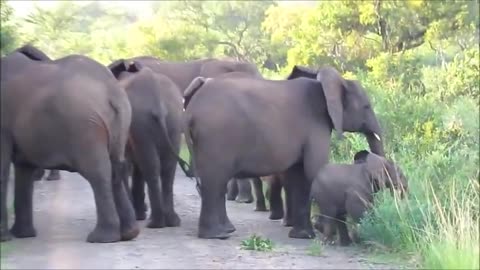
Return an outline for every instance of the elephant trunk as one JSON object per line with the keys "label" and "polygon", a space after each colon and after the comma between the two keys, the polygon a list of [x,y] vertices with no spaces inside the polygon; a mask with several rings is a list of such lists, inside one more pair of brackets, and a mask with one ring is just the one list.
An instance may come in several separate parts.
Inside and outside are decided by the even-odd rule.
{"label": "elephant trunk", "polygon": [[382,136],[380,132],[370,132],[365,134],[371,151],[372,152],[383,157],[385,156],[385,154],[383,144],[383,140]]}

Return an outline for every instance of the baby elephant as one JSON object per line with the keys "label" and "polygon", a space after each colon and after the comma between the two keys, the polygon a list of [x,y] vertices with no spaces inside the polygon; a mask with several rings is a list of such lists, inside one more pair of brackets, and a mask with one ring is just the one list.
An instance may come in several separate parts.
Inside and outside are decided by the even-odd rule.
{"label": "baby elephant", "polygon": [[393,189],[400,189],[402,197],[407,188],[407,179],[397,165],[381,156],[363,150],[355,154],[354,160],[354,164],[328,164],[319,171],[312,184],[311,195],[312,200],[318,205],[321,213],[321,217],[316,219],[315,226],[324,236],[324,241],[328,243],[332,243],[337,227],[340,238],[340,244],[344,246],[348,245],[352,242],[345,223],[347,214],[352,218],[355,223],[359,222],[366,210],[370,208],[373,201],[373,194],[387,186],[393,194]]}

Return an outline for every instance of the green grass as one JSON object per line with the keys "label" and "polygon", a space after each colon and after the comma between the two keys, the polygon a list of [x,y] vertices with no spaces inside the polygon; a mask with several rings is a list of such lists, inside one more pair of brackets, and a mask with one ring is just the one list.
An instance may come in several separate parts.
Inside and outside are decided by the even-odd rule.
{"label": "green grass", "polygon": [[323,255],[324,247],[323,243],[317,238],[315,238],[310,245],[307,250],[307,254],[313,256],[321,256]]}
{"label": "green grass", "polygon": [[264,251],[272,251],[273,249],[273,243],[270,239],[254,234],[247,239],[242,241],[241,244],[241,248],[245,250]]}

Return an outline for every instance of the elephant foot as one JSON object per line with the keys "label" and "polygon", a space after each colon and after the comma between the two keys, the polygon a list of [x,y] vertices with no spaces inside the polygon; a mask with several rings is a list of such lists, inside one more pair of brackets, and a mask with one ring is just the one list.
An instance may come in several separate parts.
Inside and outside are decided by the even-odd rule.
{"label": "elephant foot", "polygon": [[38,181],[42,180],[44,174],[44,170],[42,169],[36,169],[35,172],[34,171],[32,178],[33,176],[34,181]]}
{"label": "elephant foot", "polygon": [[245,197],[241,196],[243,197],[238,196],[236,199],[236,202],[241,203],[252,203],[254,199],[252,198],[254,197],[248,196]]}
{"label": "elephant foot", "polygon": [[311,229],[309,230],[304,228],[300,229],[298,229],[294,227],[294,228],[291,229],[288,235],[290,238],[305,239],[311,239],[315,238],[315,233]]}
{"label": "elephant foot", "polygon": [[0,238],[0,242],[5,242],[10,241],[12,240],[12,236],[10,232],[8,230],[6,231],[1,233]]}
{"label": "elephant foot", "polygon": [[282,225],[286,227],[291,227],[293,226],[293,222],[292,220],[288,218],[284,218],[282,221]]}
{"label": "elephant foot", "polygon": [[140,229],[137,223],[136,222],[131,225],[126,227],[127,228],[122,228],[121,236],[121,240],[123,241],[127,241],[131,240],[135,238],[139,235],[140,231]]}
{"label": "elephant foot", "polygon": [[159,218],[155,217],[151,217],[150,220],[147,225],[147,228],[162,228],[166,227],[165,219],[163,217]]}
{"label": "elephant foot", "polygon": [[283,211],[271,211],[269,218],[269,219],[274,220],[278,220],[282,219],[284,215]]}
{"label": "elephant foot", "polygon": [[178,215],[177,213],[173,212],[165,215],[165,222],[167,227],[179,227],[181,224],[181,220]]}
{"label": "elephant foot", "polygon": [[61,179],[60,174],[61,173],[57,170],[51,170],[49,175],[46,179],[46,180],[51,181],[56,181]]}
{"label": "elephant foot", "polygon": [[229,221],[229,223],[228,221],[225,225],[224,223],[224,231],[228,233],[232,233],[236,231],[236,229],[234,225]]}
{"label": "elephant foot", "polygon": [[219,239],[224,240],[229,238],[230,236],[230,234],[228,232],[221,229],[209,229],[211,230],[204,229],[200,229],[198,235],[199,238],[206,239]]}
{"label": "elephant foot", "polygon": [[254,211],[263,212],[267,212],[268,210],[264,204],[263,205],[259,205],[257,204],[254,210]]}
{"label": "elephant foot", "polygon": [[33,225],[25,226],[20,225],[17,223],[15,223],[12,227],[10,231],[12,235],[18,238],[23,238],[36,237],[36,231]]}
{"label": "elephant foot", "polygon": [[120,230],[108,229],[104,229],[100,227],[97,226],[88,236],[87,238],[87,242],[92,243],[109,243],[118,242],[122,240],[122,236],[120,234]]}

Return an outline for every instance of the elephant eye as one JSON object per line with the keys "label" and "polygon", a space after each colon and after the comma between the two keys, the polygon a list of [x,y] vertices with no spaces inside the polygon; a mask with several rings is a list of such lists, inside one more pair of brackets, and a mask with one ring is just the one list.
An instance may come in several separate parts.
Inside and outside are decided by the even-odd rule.
{"label": "elephant eye", "polygon": [[365,104],[367,105],[364,105],[364,109],[370,109],[370,105],[369,104]]}

